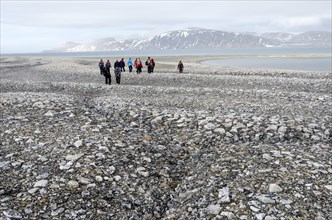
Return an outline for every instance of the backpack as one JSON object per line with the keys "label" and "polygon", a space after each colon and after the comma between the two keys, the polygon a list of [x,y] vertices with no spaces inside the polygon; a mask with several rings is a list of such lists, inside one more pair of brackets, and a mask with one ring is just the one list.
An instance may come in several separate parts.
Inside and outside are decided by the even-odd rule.
{"label": "backpack", "polygon": [[148,59],[145,63],[145,65],[146,65],[150,64],[148,62]]}

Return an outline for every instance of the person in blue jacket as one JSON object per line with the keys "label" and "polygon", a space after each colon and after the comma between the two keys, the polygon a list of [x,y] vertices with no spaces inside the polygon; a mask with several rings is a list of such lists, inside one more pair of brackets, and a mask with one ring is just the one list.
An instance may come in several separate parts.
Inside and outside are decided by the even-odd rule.
{"label": "person in blue jacket", "polygon": [[127,63],[129,70],[129,72],[133,72],[132,71],[133,66],[132,68],[133,64],[131,58],[129,58],[129,61],[128,59]]}

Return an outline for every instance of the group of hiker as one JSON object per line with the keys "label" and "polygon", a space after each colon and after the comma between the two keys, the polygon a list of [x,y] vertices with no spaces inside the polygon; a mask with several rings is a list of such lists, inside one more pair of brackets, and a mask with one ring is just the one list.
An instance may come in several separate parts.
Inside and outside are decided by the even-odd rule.
{"label": "group of hiker", "polygon": [[[105,83],[107,84],[111,84],[111,74],[110,70],[112,66],[109,60],[107,60],[105,64],[102,58],[99,63],[100,73],[102,75],[105,77]],[[123,57],[120,61],[116,60],[113,66],[114,68],[114,72],[116,79],[116,83],[119,84],[121,83],[121,72],[125,72],[125,66],[126,68],[125,62]],[[127,62],[127,64],[130,74],[133,70],[133,65],[136,69],[136,73],[139,74],[142,72],[143,65],[141,60],[139,59],[141,58],[136,58],[134,63],[130,57]],[[146,59],[145,64],[147,67],[147,72],[150,74],[154,72],[155,64],[155,60],[149,57]],[[183,64],[180,60],[177,67],[179,71],[179,73],[182,73],[184,68]]]}

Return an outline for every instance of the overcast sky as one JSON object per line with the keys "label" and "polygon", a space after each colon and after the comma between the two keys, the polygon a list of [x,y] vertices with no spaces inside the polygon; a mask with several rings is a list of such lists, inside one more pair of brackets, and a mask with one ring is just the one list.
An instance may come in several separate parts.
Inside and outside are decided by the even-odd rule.
{"label": "overcast sky", "polygon": [[233,32],[283,32],[298,33],[313,30],[331,31],[331,0],[283,1],[271,0],[249,1],[172,1],[168,0],[160,1],[87,1],[67,1],[63,0],[57,1],[47,1],[37,0],[33,1],[21,0],[1,0],[1,53],[14,53],[39,52],[45,49],[54,48],[68,41],[83,43],[106,37],[114,37],[118,40],[132,38],[149,37],[157,33],[161,33],[166,31],[183,29],[189,27],[200,27]]}

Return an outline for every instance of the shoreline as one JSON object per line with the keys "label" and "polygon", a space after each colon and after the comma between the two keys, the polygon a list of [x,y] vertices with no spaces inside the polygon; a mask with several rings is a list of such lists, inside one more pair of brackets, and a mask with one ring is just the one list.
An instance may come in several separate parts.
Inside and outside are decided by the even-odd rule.
{"label": "shoreline", "polygon": [[[188,55],[180,56],[176,55],[172,56],[153,56],[157,63],[162,64],[177,66],[178,61],[181,60],[186,64],[184,65],[196,66],[196,64],[209,68],[217,68],[229,71],[251,71],[286,72],[316,72],[331,73],[331,71],[302,70],[281,69],[269,67],[260,68],[256,67],[250,68],[245,67],[227,66],[214,66],[203,63],[209,61],[221,60],[230,59],[253,58],[309,58],[332,58],[332,54],[268,54],[264,55],[258,54],[250,54],[248,55]],[[80,59],[87,60],[110,59],[115,58],[110,62],[114,62],[115,60],[126,56],[116,56],[102,57],[98,56],[94,57],[74,57],[52,56],[19,56],[13,55],[15,56],[1,56],[1,61],[4,66],[5,59],[30,59],[41,60],[45,59],[60,60],[67,60],[67,61]],[[144,61],[147,56],[140,59]],[[134,57],[131,58],[134,59]]]}

